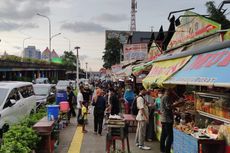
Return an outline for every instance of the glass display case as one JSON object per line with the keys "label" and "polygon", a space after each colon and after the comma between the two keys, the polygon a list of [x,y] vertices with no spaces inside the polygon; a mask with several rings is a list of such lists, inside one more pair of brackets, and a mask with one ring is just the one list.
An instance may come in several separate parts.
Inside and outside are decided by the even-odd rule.
{"label": "glass display case", "polygon": [[195,107],[198,113],[204,116],[209,117],[214,119],[219,120],[226,123],[230,123],[230,97],[228,94],[214,93],[210,93],[196,92],[195,95]]}

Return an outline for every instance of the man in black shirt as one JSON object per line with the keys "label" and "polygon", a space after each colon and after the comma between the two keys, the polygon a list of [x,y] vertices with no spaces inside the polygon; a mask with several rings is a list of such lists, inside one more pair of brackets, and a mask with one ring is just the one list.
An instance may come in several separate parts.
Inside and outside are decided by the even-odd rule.
{"label": "man in black shirt", "polygon": [[164,94],[162,98],[161,99],[160,112],[161,110],[161,119],[162,129],[160,141],[160,149],[162,153],[170,153],[171,147],[173,140],[173,128],[174,118],[173,109],[179,105],[179,104],[183,103],[183,100],[180,99],[178,102],[173,102],[176,100],[175,97],[175,91],[174,93],[172,89],[167,89]]}
{"label": "man in black shirt", "polygon": [[111,95],[110,99],[111,109],[111,115],[116,115],[114,114],[118,115],[120,111],[120,107],[119,102],[117,95],[117,94],[113,88],[110,88]]}
{"label": "man in black shirt", "polygon": [[74,104],[76,100],[76,98],[70,86],[68,86],[67,89],[67,101],[69,102],[70,110],[68,113],[68,119],[69,121],[72,113],[73,118],[74,117],[76,117],[76,113],[73,106],[73,102]]}
{"label": "man in black shirt", "polygon": [[84,101],[87,105],[88,106],[91,98],[92,92],[89,88],[89,86],[87,83],[84,88],[84,91],[82,92]]}

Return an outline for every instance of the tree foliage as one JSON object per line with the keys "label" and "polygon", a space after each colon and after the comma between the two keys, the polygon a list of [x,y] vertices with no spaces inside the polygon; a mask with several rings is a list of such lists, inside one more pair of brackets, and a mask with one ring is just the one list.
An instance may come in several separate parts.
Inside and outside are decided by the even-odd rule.
{"label": "tree foliage", "polygon": [[104,62],[103,67],[107,68],[111,68],[112,65],[120,63],[120,52],[122,48],[122,44],[120,43],[119,39],[115,38],[112,38],[107,41],[103,57],[102,58]]}
{"label": "tree foliage", "polygon": [[62,57],[63,61],[63,65],[64,65],[72,70],[76,69],[75,68],[74,63],[76,63],[76,57],[72,51],[64,51],[64,55]]}
{"label": "tree foliage", "polygon": [[206,3],[207,11],[209,14],[211,19],[221,24],[222,25],[222,29],[225,29],[230,28],[230,22],[226,17],[222,11],[217,8],[216,9],[215,3],[214,1],[210,1]]}

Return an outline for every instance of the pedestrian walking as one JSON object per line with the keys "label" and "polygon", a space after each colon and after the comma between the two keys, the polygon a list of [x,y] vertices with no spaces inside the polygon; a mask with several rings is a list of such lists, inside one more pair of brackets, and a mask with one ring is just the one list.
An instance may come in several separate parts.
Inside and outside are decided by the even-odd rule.
{"label": "pedestrian walking", "polygon": [[126,91],[125,89],[124,97],[125,103],[126,109],[127,107],[126,113],[129,114],[131,113],[131,107],[134,100],[135,99],[135,95],[133,89],[132,91],[131,85],[128,85]]}
{"label": "pedestrian walking", "polygon": [[88,132],[85,128],[86,122],[87,122],[88,108],[87,110],[88,105],[87,107],[88,103],[87,102],[83,102],[82,105],[82,121],[83,119],[82,126],[82,133],[87,133]]}
{"label": "pedestrian walking", "polygon": [[79,90],[77,97],[77,110],[78,112],[77,119],[78,124],[81,119],[82,108],[82,104],[84,101],[82,93],[84,89],[82,85],[81,87],[80,85]]}
{"label": "pedestrian walking", "polygon": [[150,142],[151,141],[153,141],[155,133],[154,132],[154,114],[155,102],[152,96],[151,95],[151,90],[148,90],[146,93],[145,97],[144,97],[146,101],[147,107],[148,105],[149,115],[149,122],[147,123],[146,130],[146,140]]}
{"label": "pedestrian walking", "polygon": [[76,113],[74,107],[73,106],[74,102],[75,104],[76,98],[70,86],[68,86],[67,89],[67,100],[69,104],[70,108],[69,112],[68,113],[68,121],[70,121],[71,115],[74,117],[76,117]]}
{"label": "pedestrian walking", "polygon": [[104,114],[106,107],[106,101],[104,97],[103,98],[103,93],[101,89],[99,87],[96,92],[96,96],[93,98],[93,102],[92,104],[94,107],[94,133],[97,134],[97,132],[100,136],[102,133],[102,129]]}
{"label": "pedestrian walking", "polygon": [[[91,98],[92,92],[89,87],[89,84],[85,84],[83,92],[82,91],[84,102],[88,103],[87,104],[88,107],[89,105],[89,103]],[[88,108],[87,107],[87,109],[88,109]]]}
{"label": "pedestrian walking", "polygon": [[147,146],[144,145],[145,138],[146,132],[146,123],[148,123],[149,117],[148,107],[147,106],[144,97],[146,93],[145,93],[146,91],[144,89],[140,91],[139,96],[138,96],[136,101],[137,103],[138,113],[136,117],[137,123],[136,137],[135,138],[136,146],[137,146],[141,149],[146,150],[150,150],[151,148]]}

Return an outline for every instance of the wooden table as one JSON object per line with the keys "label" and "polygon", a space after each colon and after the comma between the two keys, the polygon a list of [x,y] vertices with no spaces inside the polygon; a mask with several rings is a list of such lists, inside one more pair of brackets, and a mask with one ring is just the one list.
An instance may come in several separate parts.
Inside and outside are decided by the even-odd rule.
{"label": "wooden table", "polygon": [[54,119],[53,121],[48,121],[48,119],[46,115],[45,117],[44,117],[33,126],[33,129],[38,132],[39,135],[43,137],[41,138],[46,142],[47,142],[43,149],[46,149],[43,152],[45,151],[49,153],[50,153],[54,152],[52,150],[51,144],[52,146],[51,141],[51,133],[54,127],[55,123]]}
{"label": "wooden table", "polygon": [[109,153],[110,153],[110,149],[111,145],[113,145],[113,149],[115,152],[116,146],[116,140],[121,140],[122,146],[122,152],[125,152],[125,138],[126,140],[128,153],[130,153],[130,148],[129,144],[128,131],[127,126],[123,125],[108,125],[108,132],[106,138],[106,152]]}

